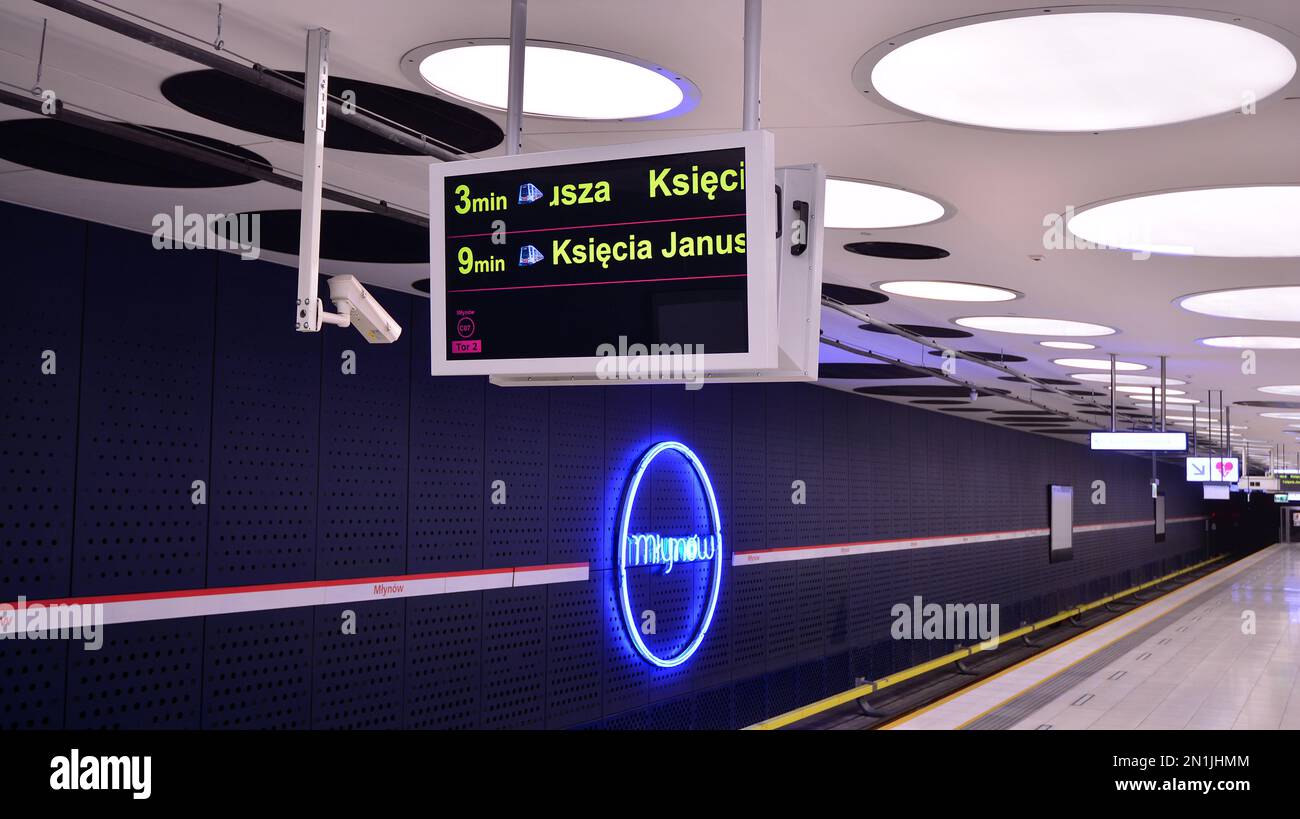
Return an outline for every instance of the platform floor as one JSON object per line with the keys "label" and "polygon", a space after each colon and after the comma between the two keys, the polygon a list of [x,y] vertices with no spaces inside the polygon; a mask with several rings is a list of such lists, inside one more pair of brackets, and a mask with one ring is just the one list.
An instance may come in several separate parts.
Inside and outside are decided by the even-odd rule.
{"label": "platform floor", "polygon": [[[1250,556],[886,726],[891,729],[1300,729],[1300,544],[1278,544]],[[1246,633],[1247,612],[1253,612],[1254,634]]]}

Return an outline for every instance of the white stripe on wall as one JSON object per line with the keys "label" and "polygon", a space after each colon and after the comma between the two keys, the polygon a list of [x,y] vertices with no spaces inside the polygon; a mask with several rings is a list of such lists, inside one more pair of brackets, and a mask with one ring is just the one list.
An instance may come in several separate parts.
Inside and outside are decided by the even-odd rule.
{"label": "white stripe on wall", "polygon": [[[732,563],[734,567],[761,564],[818,559],[924,548],[994,542],[1036,537],[1050,536],[1049,528],[1030,529],[987,533],[823,545],[816,546],[780,547],[766,550],[738,551],[733,553]],[[1089,533],[1141,527],[1154,527],[1155,520],[1145,520],[1075,526],[1073,532],[1078,533]],[[1167,525],[1205,520],[1203,515],[1167,519]]]}

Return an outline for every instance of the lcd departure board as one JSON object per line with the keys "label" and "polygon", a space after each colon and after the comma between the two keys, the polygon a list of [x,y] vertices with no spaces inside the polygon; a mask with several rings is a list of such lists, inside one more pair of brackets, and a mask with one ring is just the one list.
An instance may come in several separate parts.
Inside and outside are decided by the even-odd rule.
{"label": "lcd departure board", "polygon": [[431,166],[431,313],[433,374],[586,373],[600,356],[686,352],[708,356],[719,366],[772,366],[775,357],[774,190],[769,136],[761,131],[694,139],[456,162]]}

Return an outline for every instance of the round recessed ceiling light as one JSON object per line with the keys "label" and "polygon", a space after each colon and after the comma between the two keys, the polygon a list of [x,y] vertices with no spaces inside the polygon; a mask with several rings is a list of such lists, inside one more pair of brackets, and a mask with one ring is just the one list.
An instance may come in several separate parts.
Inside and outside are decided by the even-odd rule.
{"label": "round recessed ceiling light", "polygon": [[1055,349],[1074,350],[1091,350],[1096,349],[1096,345],[1082,342],[1056,341],[1043,341],[1038,344],[1042,346]]}
{"label": "round recessed ceiling light", "polygon": [[1280,385],[1276,386],[1267,386],[1258,388],[1260,392],[1272,394],[1292,396],[1300,396],[1300,385]]}
{"label": "round recessed ceiling light", "polygon": [[1219,257],[1300,257],[1300,185],[1258,185],[1174,191],[1135,196],[1090,206],[1068,217],[1067,228],[1076,236],[1102,247],[1162,254]]}
{"label": "round recessed ceiling light", "polygon": [[1039,318],[1015,316],[974,316],[954,319],[956,324],[974,329],[1025,335],[1051,335],[1083,337],[1109,335],[1118,332],[1113,328],[1102,325],[1061,319]]}
{"label": "round recessed ceiling light", "polygon": [[[1147,385],[1159,387],[1160,381],[1159,377],[1127,374],[1116,374],[1114,377],[1117,384],[1134,385]],[[1108,373],[1083,373],[1071,374],[1071,378],[1081,381],[1107,384],[1112,376]],[[1166,386],[1181,386],[1187,382],[1178,379],[1166,378]]]}
{"label": "round recessed ceiling light", "polygon": [[1300,349],[1300,337],[1286,336],[1227,336],[1206,338],[1199,340],[1204,345],[1213,347],[1242,349]]}
{"label": "round recessed ceiling light", "polygon": [[[1150,395],[1150,388],[1139,386],[1126,386],[1120,385],[1115,388],[1117,392],[1133,394],[1141,394]],[[1184,395],[1186,391],[1166,388],[1165,393],[1169,395]]]}
{"label": "round recessed ceiling light", "polygon": [[1239,110],[1245,99],[1261,100],[1285,87],[1295,75],[1294,36],[1280,29],[1228,15],[1197,10],[1115,11],[1113,5],[1012,11],[965,18],[910,31],[875,47],[860,59],[852,74],[856,87],[908,112],[955,123],[1003,129],[1058,132],[1100,131],[1170,124]]}
{"label": "round recessed ceiling light", "polygon": [[[698,104],[699,92],[695,85],[675,72],[631,56],[597,49],[554,42],[531,40],[526,44],[523,113],[535,116],[595,120],[631,120],[664,118],[684,114]],[[404,55],[400,64],[404,74],[415,82],[426,84],[445,96],[492,109],[506,110],[507,98],[509,46],[505,38],[446,41],[419,47]]]}
{"label": "round recessed ceiling light", "polygon": [[[1107,359],[1075,358],[1062,358],[1053,360],[1054,364],[1069,368],[1078,368],[1096,370],[1110,370],[1112,362]],[[1114,364],[1115,371],[1139,371],[1148,369],[1148,367],[1139,363],[1116,360]]]}
{"label": "round recessed ceiling light", "polygon": [[902,280],[877,283],[875,287],[891,294],[930,300],[965,302],[997,302],[1013,300],[1021,296],[1017,292],[1001,288],[984,285],[959,282],[927,280]]}
{"label": "round recessed ceiling light", "polygon": [[1240,288],[1207,292],[1182,297],[1178,301],[1179,306],[1188,311],[1217,317],[1243,319],[1277,321],[1295,321],[1300,319],[1300,286],[1293,285]]}
{"label": "round recessed ceiling light", "polygon": [[879,229],[921,225],[942,219],[948,213],[942,204],[926,196],[886,185],[853,180],[830,178],[825,183],[825,227],[851,229]]}

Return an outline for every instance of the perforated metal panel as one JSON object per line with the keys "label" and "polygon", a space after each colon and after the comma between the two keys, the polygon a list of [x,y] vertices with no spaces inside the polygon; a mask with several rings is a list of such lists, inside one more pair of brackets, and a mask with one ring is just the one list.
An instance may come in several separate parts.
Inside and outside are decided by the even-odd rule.
{"label": "perforated metal panel", "polygon": [[210,481],[210,468],[216,252],[193,250],[155,251],[149,236],[91,225],[87,248],[83,375],[80,400],[77,490],[72,586],[74,595],[123,593],[200,587],[204,586],[209,506],[192,503],[193,481]]}
{"label": "perforated metal panel", "polygon": [[482,594],[476,592],[408,600],[406,616],[404,722],[405,728],[472,729],[479,727],[481,658],[482,654]]}
{"label": "perforated metal panel", "polygon": [[596,432],[602,428],[605,416],[604,398],[609,391],[593,386],[554,391],[550,400],[548,501],[546,506],[548,518],[548,543],[547,562],[558,564],[595,561],[599,552],[608,552],[607,543],[601,536],[606,502],[605,458],[604,441]]}
{"label": "perforated metal panel", "polygon": [[[397,574],[406,569],[410,372],[410,341],[406,333],[392,344],[368,344],[354,331],[323,333],[322,394],[318,504],[317,575],[319,579]],[[410,326],[412,300],[402,294],[383,292],[383,305],[402,327]],[[344,355],[347,350],[355,354],[356,373],[344,373]]]}
{"label": "perforated metal panel", "polygon": [[[314,608],[313,686],[312,691],[312,728],[386,729],[402,727],[402,711],[405,633],[405,607],[402,599]],[[344,633],[345,611],[354,612],[355,633]]]}
{"label": "perforated metal panel", "polygon": [[0,645],[0,728],[7,730],[30,729],[59,729],[63,727],[69,642],[54,640],[10,640]]}
{"label": "perforated metal panel", "polygon": [[0,203],[0,241],[6,249],[5,288],[10,308],[0,323],[0,600],[12,600],[22,595],[32,599],[65,596],[69,590],[72,540],[78,394],[81,375],[82,282],[86,233],[85,223]]}
{"label": "perforated metal panel", "polygon": [[199,728],[203,665],[203,623],[201,617],[109,626],[104,629],[103,645],[99,650],[87,651],[78,643],[68,645],[67,698],[66,728],[75,730],[100,728],[152,730]]}
{"label": "perforated metal panel", "polygon": [[601,613],[602,591],[600,586],[604,578],[598,576],[585,582],[560,585],[548,590],[546,716],[548,728],[560,728],[597,719],[602,715],[602,684],[601,676],[605,634]]}
{"label": "perforated metal panel", "polygon": [[410,447],[408,572],[446,571],[479,568],[483,565],[484,506],[490,493],[484,478],[485,421],[484,412],[487,384],[485,378],[431,377],[428,305],[418,299],[412,312],[410,389],[411,437]]}
{"label": "perforated metal panel", "polygon": [[209,729],[305,729],[311,727],[312,611],[300,609],[232,614],[205,618],[202,728]]}
{"label": "perforated metal panel", "polygon": [[550,390],[507,388],[488,385],[485,416],[488,430],[485,461],[485,478],[489,485],[498,480],[505,482],[507,504],[488,504],[485,508],[484,566],[490,568],[535,565],[546,561],[547,527],[549,416]]}
{"label": "perforated metal panel", "polygon": [[528,729],[544,727],[546,699],[546,654],[547,590],[544,586],[484,591],[484,624],[482,690],[482,727],[486,729]]}
{"label": "perforated metal panel", "polygon": [[218,314],[212,418],[212,475],[208,499],[211,509],[207,583],[218,586],[283,582],[312,579],[315,575],[317,477],[319,464],[322,335],[299,333],[284,318],[284,305],[294,303],[297,277],[284,267],[222,254],[218,268],[217,294]]}

